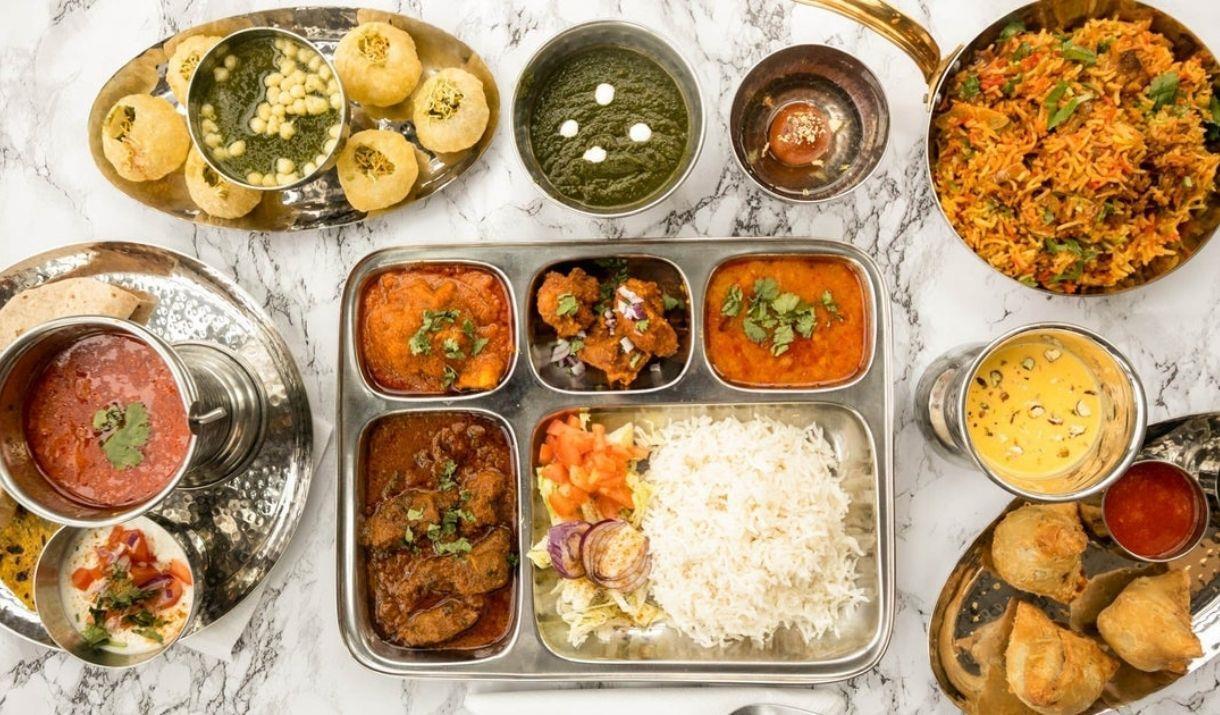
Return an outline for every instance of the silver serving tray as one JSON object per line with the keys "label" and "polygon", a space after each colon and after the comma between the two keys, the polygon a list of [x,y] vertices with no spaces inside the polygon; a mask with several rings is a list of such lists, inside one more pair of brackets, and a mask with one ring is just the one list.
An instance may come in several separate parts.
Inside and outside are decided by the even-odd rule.
{"label": "silver serving tray", "polygon": [[[1028,502],[1017,498],[983,531],[960,558],[941,591],[929,625],[930,664],[942,691],[960,708],[966,711],[985,674],[978,661],[987,648],[1004,646],[996,628],[1014,596],[1041,606],[1056,622],[1085,624],[1092,623],[1084,614],[1108,603],[1135,574],[1158,573],[1165,570],[1127,558],[1108,538],[1098,538],[1085,522],[1090,544],[1084,555],[1085,573],[1091,580],[1100,575],[1110,583],[1098,588],[1096,606],[1078,605],[1076,613],[1053,601],[1016,590],[1005,583],[991,568],[990,547],[994,528],[1006,513]],[[1150,426],[1139,457],[1170,461],[1198,475],[1210,499],[1216,499],[1220,471],[1220,413],[1206,413],[1167,420]],[[1190,572],[1192,625],[1203,645],[1204,655],[1190,662],[1188,673],[1201,668],[1220,651],[1220,562],[1216,557],[1220,544],[1220,516],[1213,507],[1211,524],[1200,546],[1169,565]],[[1167,687],[1184,675],[1166,672],[1143,673],[1123,664],[1103,693],[1086,714],[1109,713]],[[1084,502],[1099,507],[1099,497]]]}
{"label": "silver serving tray", "polygon": [[[354,223],[399,208],[441,190],[470,168],[491,144],[499,116],[499,91],[489,68],[470,47],[443,30],[409,16],[369,9],[334,7],[307,7],[268,10],[229,17],[198,25],[160,41],[121,67],[101,88],[92,105],[87,124],[89,146],[98,169],[117,189],[146,205],[173,216],[196,223],[253,231],[290,231],[334,227]],[[387,22],[407,31],[414,39],[423,70],[422,79],[447,66],[468,70],[482,81],[490,113],[488,125],[478,144],[462,152],[436,154],[417,144],[409,110],[411,97],[390,108],[350,106],[352,132],[370,128],[390,129],[402,133],[416,145],[420,174],[412,191],[400,204],[369,214],[356,210],[346,201],[333,167],[305,185],[283,192],[270,192],[255,210],[242,218],[230,220],[211,217],[197,207],[188,194],[181,168],[158,181],[134,182],[122,179],[102,153],[100,127],[111,106],[123,95],[146,92],[178,104],[165,79],[166,65],[174,47],[185,37],[203,34],[224,36],[243,28],[269,26],[290,30],[313,42],[327,58],[331,58],[341,38],[356,25],[372,21]]]}
{"label": "silver serving tray", "polygon": [[[874,261],[848,244],[813,240],[700,240],[669,239],[613,242],[498,244],[391,248],[368,255],[351,272],[344,292],[340,330],[338,405],[340,484],[338,495],[337,582],[340,631],[353,656],[366,667],[384,673],[421,678],[777,683],[820,683],[852,678],[875,666],[888,646],[895,613],[892,460],[892,390],[889,295]],[[860,582],[870,590],[871,601],[843,625],[840,635],[807,646],[791,634],[778,634],[766,648],[745,645],[701,650],[668,627],[634,630],[606,644],[591,638],[579,649],[567,646],[565,625],[553,614],[554,573],[538,571],[523,557],[516,573],[513,624],[504,641],[480,650],[401,649],[380,639],[371,624],[358,531],[361,514],[363,436],[369,425],[388,414],[429,410],[475,410],[499,417],[514,439],[518,487],[518,537],[522,556],[549,525],[532,476],[538,426],[553,412],[582,407],[609,423],[630,417],[660,421],[693,414],[763,414],[800,423],[821,422],[858,487],[852,515],[871,551],[860,563]],[[714,268],[727,259],[754,254],[811,254],[845,258],[857,268],[869,293],[873,358],[852,384],[829,389],[750,390],[728,386],[715,375],[703,354],[702,321],[705,286]],[[476,263],[497,271],[506,282],[513,307],[515,357],[506,380],[492,392],[454,397],[403,397],[379,391],[364,376],[356,342],[357,303],[367,280],[385,269],[423,261]],[[551,338],[531,313],[535,284],[553,263],[624,256],[640,276],[684,283],[689,294],[687,330],[680,330],[681,350],[656,371],[645,370],[630,391],[596,390],[547,367]]]}
{"label": "silver serving tray", "polygon": [[[286,344],[259,306],[240,287],[196,259],[162,248],[137,243],[105,242],[64,247],[35,256],[0,273],[0,306],[25,289],[66,277],[95,277],[140,295],[144,300],[133,319],[170,342],[203,341],[224,345],[244,359],[266,391],[268,415],[266,439],[247,470],[224,483],[205,489],[173,492],[152,514],[182,527],[206,555],[201,604],[192,632],[204,629],[237,606],[266,576],[287,547],[305,506],[312,472],[312,424],[308,399],[298,370]],[[7,588],[0,584],[0,626],[37,644],[56,648],[35,613],[26,608]]]}

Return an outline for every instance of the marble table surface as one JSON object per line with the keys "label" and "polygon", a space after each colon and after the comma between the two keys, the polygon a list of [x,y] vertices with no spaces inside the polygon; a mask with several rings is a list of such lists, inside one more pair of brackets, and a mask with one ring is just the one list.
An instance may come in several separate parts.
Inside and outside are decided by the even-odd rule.
{"label": "marble table surface", "polygon": [[[234,277],[274,319],[318,398],[313,409],[333,416],[338,306],[345,274],[363,255],[380,247],[424,242],[692,236],[813,236],[849,241],[876,258],[888,280],[894,320],[898,606],[892,644],[878,668],[852,681],[829,686],[846,694],[853,712],[952,712],[928,669],[926,630],[933,603],[956,555],[1010,498],[978,474],[946,464],[924,443],[913,421],[912,388],[924,367],[944,350],[1035,320],[1066,319],[1098,330],[1128,352],[1147,386],[1152,420],[1220,407],[1220,353],[1210,348],[1220,337],[1220,246],[1212,246],[1170,279],[1119,297],[1088,300],[1044,297],[997,276],[969,254],[939,216],[923,172],[924,84],[910,59],[872,33],[826,12],[773,0],[366,0],[366,4],[411,14],[459,35],[485,57],[505,94],[531,52],[552,34],[572,24],[601,17],[622,17],[650,26],[672,38],[699,72],[710,117],[705,148],[691,178],[666,203],[641,215],[616,222],[585,219],[546,201],[520,170],[503,117],[493,146],[478,166],[445,192],[379,220],[338,230],[272,235],[199,228],[148,210],[110,187],[91,163],[83,131],[88,107],[105,78],[138,50],[197,22],[286,2],[274,0],[25,0],[4,3],[0,31],[0,266],[56,246],[92,240],[141,240],[189,253]],[[335,460],[329,456],[314,479],[313,507],[296,535],[297,560],[275,574],[229,663],[178,649],[159,662],[121,673],[100,672],[0,633],[0,712],[263,711],[461,712],[467,683],[415,682],[376,675],[352,661],[341,642],[335,614]],[[732,93],[747,67],[773,50],[801,42],[827,43],[861,56],[881,79],[894,116],[890,147],[875,176],[846,199],[820,206],[794,207],[768,198],[746,181],[730,156],[725,126]],[[1021,0],[900,0],[897,5],[923,22],[947,48],[965,41]],[[1140,705],[1143,712],[1220,711],[1220,660]],[[1207,0],[1154,0],[1220,48],[1220,4]]]}

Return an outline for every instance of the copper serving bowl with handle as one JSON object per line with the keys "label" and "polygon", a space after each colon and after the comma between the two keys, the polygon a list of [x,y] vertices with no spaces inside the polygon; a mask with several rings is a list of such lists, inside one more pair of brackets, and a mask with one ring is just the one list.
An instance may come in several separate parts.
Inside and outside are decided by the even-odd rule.
{"label": "copper serving bowl with handle", "polygon": [[[942,216],[965,246],[969,246],[945,213],[941,198],[933,180],[933,171],[937,158],[937,131],[935,122],[953,76],[979,52],[996,41],[1008,24],[1018,21],[1033,29],[1072,30],[1089,20],[1101,18],[1134,21],[1151,20],[1151,31],[1162,34],[1172,42],[1175,60],[1199,54],[1214,83],[1220,78],[1220,65],[1201,39],[1183,24],[1163,11],[1134,0],[1040,0],[1011,11],[996,19],[969,42],[945,54],[930,33],[916,21],[881,0],[794,0],[799,3],[829,10],[861,23],[897,45],[915,62],[927,82],[928,89],[924,99],[929,112],[925,136],[926,174]],[[1079,291],[1070,295],[1111,295],[1145,285],[1168,274],[1194,256],[1213,235],[1220,224],[1220,190],[1213,190],[1204,209],[1196,213],[1181,228],[1180,241],[1174,254],[1157,258],[1112,286],[1081,286]],[[1066,295],[1061,291],[1025,284],[1009,276],[1016,283],[1049,295]],[[994,268],[971,249],[971,253],[988,266]]]}

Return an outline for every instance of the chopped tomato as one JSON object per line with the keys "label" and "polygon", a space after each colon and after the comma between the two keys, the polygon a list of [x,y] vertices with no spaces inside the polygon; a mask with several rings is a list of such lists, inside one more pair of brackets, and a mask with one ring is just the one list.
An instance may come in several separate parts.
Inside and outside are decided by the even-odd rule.
{"label": "chopped tomato", "polygon": [[147,564],[155,561],[155,557],[143,533],[137,530],[134,544],[127,549],[133,563],[140,564]]}
{"label": "chopped tomato", "polygon": [[169,570],[171,575],[186,585],[191,585],[193,581],[189,567],[184,563],[178,560],[173,560],[170,564]]}
{"label": "chopped tomato", "polygon": [[626,479],[633,462],[647,457],[648,449],[608,441],[606,426],[600,423],[592,423],[587,430],[575,414],[553,420],[546,426],[544,443],[539,448],[538,461],[541,466],[540,475],[554,483],[557,487],[548,500],[552,509],[563,518],[579,518],[581,505],[591,501],[599,513],[608,518],[616,517],[623,508],[632,509],[634,504]]}
{"label": "chopped tomato", "polygon": [[183,584],[175,579],[170,579],[163,588],[161,595],[156,604],[158,609],[165,609],[174,606],[181,598],[185,590]]}
{"label": "chopped tomato", "polygon": [[137,587],[142,587],[154,579],[162,575],[158,569],[151,565],[139,563],[133,563],[129,570],[129,574],[132,581]]}
{"label": "chopped tomato", "polygon": [[74,586],[80,590],[86,590],[98,579],[102,576],[102,571],[101,567],[87,568],[82,567],[75,570],[72,574],[71,579]]}

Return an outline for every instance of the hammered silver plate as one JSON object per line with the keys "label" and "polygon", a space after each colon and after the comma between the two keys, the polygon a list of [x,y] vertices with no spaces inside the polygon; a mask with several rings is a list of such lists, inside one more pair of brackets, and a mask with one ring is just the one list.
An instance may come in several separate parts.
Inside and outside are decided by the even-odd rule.
{"label": "hammered silver plate", "polygon": [[[1028,502],[1017,498],[1005,508],[964,553],[946,581],[933,612],[929,628],[931,666],[941,690],[956,705],[967,712],[973,698],[984,686],[986,653],[1003,647],[1002,621],[1011,601],[1018,597],[1041,607],[1052,619],[1088,633],[1092,626],[1088,615],[1110,602],[1134,576],[1163,572],[1164,568],[1138,562],[1123,555],[1110,539],[1098,537],[1085,523],[1090,542],[1084,556],[1084,568],[1091,585],[1070,608],[1048,599],[1021,592],[1008,585],[994,571],[990,556],[991,537],[1002,516]],[[1169,461],[1197,475],[1214,506],[1220,474],[1220,412],[1181,417],[1150,425],[1139,457]],[[1192,625],[1203,645],[1204,655],[1191,661],[1187,672],[1195,672],[1220,652],[1220,511],[1213,506],[1211,523],[1202,542],[1194,550],[1169,564],[1170,568],[1186,570],[1190,574]],[[1185,675],[1169,672],[1145,673],[1123,664],[1086,715],[1114,712],[1164,688]],[[1100,496],[1084,502],[1099,508]]]}
{"label": "hammered silver plate", "polygon": [[[340,632],[356,660],[374,671],[415,678],[809,684],[849,679],[874,667],[888,646],[895,615],[892,448],[893,413],[889,295],[878,267],[867,255],[847,244],[826,240],[666,239],[552,244],[477,244],[389,248],[368,255],[349,274],[342,305],[338,394],[339,486],[337,577]],[[537,570],[523,557],[517,568],[511,627],[502,641],[476,650],[400,648],[378,637],[368,602],[363,551],[358,542],[364,440],[370,425],[387,415],[424,411],[477,411],[500,421],[514,440],[518,496],[519,553],[524,554],[549,526],[533,474],[541,425],[558,412],[584,409],[610,426],[629,419],[647,419],[657,425],[690,415],[769,417],[796,425],[820,424],[838,454],[853,500],[848,523],[867,547],[857,566],[858,583],[870,593],[870,601],[840,623],[840,631],[808,644],[793,633],[778,633],[768,644],[700,648],[671,628],[628,629],[604,643],[591,638],[579,649],[567,644],[565,626],[555,614],[554,572]],[[753,256],[809,256],[839,258],[855,268],[868,294],[872,356],[857,378],[840,385],[811,389],[746,389],[727,384],[712,369],[703,345],[703,314],[707,284],[715,269],[730,259]],[[502,384],[490,392],[430,397],[396,396],[378,388],[363,372],[356,331],[359,299],[367,282],[382,271],[422,262],[459,262],[490,268],[501,277],[512,305],[515,357]],[[625,258],[632,273],[688,296],[688,317],[679,327],[679,353],[642,372],[629,390],[607,390],[595,380],[575,379],[548,364],[553,337],[535,316],[533,297],[546,270],[610,257]]]}
{"label": "hammered silver plate", "polygon": [[[90,149],[99,171],[120,191],[148,206],[189,222],[253,231],[291,231],[342,226],[399,208],[441,190],[474,165],[493,140],[499,114],[499,91],[490,70],[477,53],[444,30],[406,15],[361,8],[302,7],[267,10],[229,17],[198,25],[160,41],[124,65],[102,86],[91,107],[87,126]],[[423,69],[421,80],[446,67],[462,68],[482,81],[491,117],[481,139],[473,147],[459,152],[438,154],[419,146],[409,117],[412,95],[394,107],[379,108],[350,105],[351,132],[372,128],[399,131],[415,144],[420,174],[408,197],[392,207],[368,214],[354,209],[345,198],[333,166],[313,181],[293,189],[268,193],[258,207],[244,217],[228,220],[212,217],[200,210],[188,195],[181,169],[157,181],[133,182],[120,177],[101,151],[101,124],[116,100],[133,93],[152,94],[178,104],[165,79],[167,61],[179,42],[192,35],[224,36],[243,28],[270,26],[292,31],[311,41],[326,56],[331,59],[340,40],[353,27],[371,21],[386,22],[406,31],[413,37]]]}
{"label": "hammered silver plate", "polygon": [[[268,433],[250,468],[225,483],[196,491],[178,490],[151,513],[182,527],[206,555],[200,611],[191,632],[203,629],[233,609],[265,578],[290,541],[305,506],[312,470],[312,432],[310,407],[301,377],[288,348],[260,307],[237,285],[196,259],[161,248],[137,243],[107,242],[69,246],[35,256],[0,273],[0,306],[23,290],[61,278],[94,277],[140,295],[143,303],[132,318],[169,342],[202,341],[223,345],[243,358],[261,382],[267,396]],[[29,611],[7,588],[0,584],[0,626],[39,645],[56,648],[34,612]]]}

